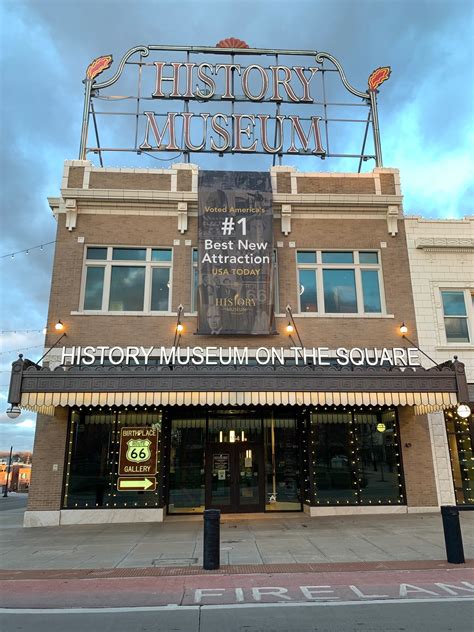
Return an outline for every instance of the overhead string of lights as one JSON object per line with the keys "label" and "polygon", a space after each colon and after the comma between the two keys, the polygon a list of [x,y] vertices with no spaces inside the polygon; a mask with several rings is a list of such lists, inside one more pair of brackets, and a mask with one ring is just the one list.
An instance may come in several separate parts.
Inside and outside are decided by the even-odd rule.
{"label": "overhead string of lights", "polygon": [[0,351],[0,355],[11,354],[16,352],[29,350],[44,347],[44,345],[40,344],[42,345],[39,345],[24,347],[16,349],[12,349],[7,351]]}
{"label": "overhead string of lights", "polygon": [[36,250],[44,251],[46,247],[56,243],[56,239],[52,241],[40,244],[21,250],[13,252],[0,256],[0,260],[1,259],[9,258],[14,259],[16,255],[23,254],[27,255]]}
{"label": "overhead string of lights", "polygon": [[5,330],[1,330],[0,333],[1,335],[12,334],[33,333],[41,333],[46,334],[44,326],[43,328],[37,329],[23,329]]}

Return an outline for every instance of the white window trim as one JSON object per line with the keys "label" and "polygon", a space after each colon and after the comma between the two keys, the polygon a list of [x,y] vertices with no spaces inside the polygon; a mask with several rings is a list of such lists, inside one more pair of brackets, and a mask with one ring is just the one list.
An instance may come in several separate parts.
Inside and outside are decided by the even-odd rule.
{"label": "white window trim", "polygon": [[[471,296],[474,295],[474,285],[469,285],[453,282],[438,282],[433,284],[435,292],[435,311],[438,327],[438,342],[437,349],[442,350],[451,350],[454,348],[463,348],[465,349],[474,347],[474,310]],[[449,341],[446,334],[444,310],[442,296],[442,291],[457,292],[463,292],[468,330],[470,342],[463,342]]]}
{"label": "white window trim", "polygon": [[[85,244],[83,258],[79,311],[71,311],[71,315],[95,315],[120,316],[127,315],[131,316],[142,315],[161,316],[176,315],[171,310],[172,303],[174,250],[172,246],[166,245],[155,245],[151,246],[137,245],[123,245],[115,244],[111,246],[91,244]],[[140,311],[130,311],[108,310],[110,291],[112,266],[133,266],[145,268],[144,300],[144,309]],[[85,310],[84,306],[87,272],[87,267],[105,267],[102,297],[102,306],[100,310]],[[166,268],[170,269],[169,280],[169,286],[168,309],[161,311],[150,309],[151,303],[152,273],[154,268]],[[145,260],[112,260],[113,248],[146,249],[146,255]],[[171,261],[151,261],[152,249],[162,249],[171,250]],[[87,259],[87,248],[107,248],[107,259]]]}
{"label": "white window trim", "polygon": [[[360,249],[356,250],[340,249],[327,249],[319,250],[307,248],[298,248],[295,252],[296,276],[296,286],[298,306],[297,317],[352,318],[393,318],[394,316],[386,312],[385,289],[380,250],[372,249]],[[359,311],[338,313],[330,312],[325,312],[323,276],[323,271],[325,269],[350,269],[354,270],[357,307]],[[299,269],[314,270],[316,274],[316,295],[318,310],[314,312],[307,312],[301,311],[301,305],[299,289]],[[364,307],[362,277],[362,270],[376,270],[378,274],[381,309],[381,312],[365,312]],[[353,252],[354,263],[346,263],[330,264],[322,263],[322,252]],[[359,263],[359,252],[375,252],[378,256],[378,264]],[[316,252],[316,263],[298,263],[297,258],[299,252]]]}

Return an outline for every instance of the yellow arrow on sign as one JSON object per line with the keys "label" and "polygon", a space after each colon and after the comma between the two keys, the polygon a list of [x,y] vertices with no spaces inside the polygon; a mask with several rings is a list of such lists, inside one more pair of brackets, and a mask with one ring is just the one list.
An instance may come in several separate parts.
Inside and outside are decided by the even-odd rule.
{"label": "yellow arrow on sign", "polygon": [[146,490],[153,486],[155,483],[147,478],[143,479],[139,479],[119,480],[119,488],[129,488],[133,487],[134,488],[138,487]]}

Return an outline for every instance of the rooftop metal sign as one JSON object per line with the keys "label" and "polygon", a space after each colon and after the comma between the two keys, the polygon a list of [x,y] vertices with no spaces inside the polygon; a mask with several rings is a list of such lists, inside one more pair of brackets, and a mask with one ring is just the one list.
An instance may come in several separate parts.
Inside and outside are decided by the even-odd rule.
{"label": "rooftop metal sign", "polygon": [[316,51],[251,49],[243,42],[232,38],[221,42],[216,47],[136,46],[125,53],[111,78],[98,83],[97,76],[113,67],[113,57],[106,55],[95,59],[88,67],[85,79],[84,108],[79,158],[86,159],[89,154],[98,154],[101,166],[107,152],[125,152],[172,155],[183,154],[185,162],[195,153],[234,154],[261,154],[271,156],[275,165],[285,155],[308,155],[323,158],[345,158],[357,160],[359,172],[363,161],[374,159],[376,166],[383,166],[376,102],[377,89],[390,75],[390,67],[380,67],[369,76],[367,90],[358,90],[350,84],[339,61],[329,53]]}

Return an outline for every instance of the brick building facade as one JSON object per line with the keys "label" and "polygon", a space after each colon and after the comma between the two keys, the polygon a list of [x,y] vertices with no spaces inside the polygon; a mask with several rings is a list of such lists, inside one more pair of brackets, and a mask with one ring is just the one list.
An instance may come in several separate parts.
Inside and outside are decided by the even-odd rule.
{"label": "brick building facade", "polygon": [[[198,513],[211,506],[226,511],[304,511],[313,516],[343,513],[427,511],[436,509],[445,499],[428,413],[450,409],[460,400],[462,365],[430,369],[407,367],[388,361],[376,367],[362,361],[334,367],[335,349],[400,349],[409,346],[400,336],[400,323],[406,323],[415,345],[418,339],[398,170],[378,168],[366,174],[302,173],[291,167],[273,167],[270,171],[273,199],[275,336],[197,336],[198,167],[185,162],[163,170],[97,168],[87,161],[66,161],[60,197],[48,200],[58,223],[45,351],[58,342],[55,324],[61,321],[66,337],[47,354],[41,370],[22,361],[16,366],[21,377],[11,391],[10,402],[39,412],[34,450],[35,460],[25,521],[28,526],[108,521],[162,520],[168,513]],[[151,351],[148,366],[69,367],[65,358],[72,348],[174,347],[178,312],[183,326],[180,346],[250,349],[250,367],[163,367]],[[119,457],[123,427],[149,428],[158,433],[158,454],[152,489],[121,491]],[[303,347],[328,349],[327,367],[298,361],[291,354],[287,327],[291,315]],[[255,367],[255,348],[287,348],[284,367]]]}

